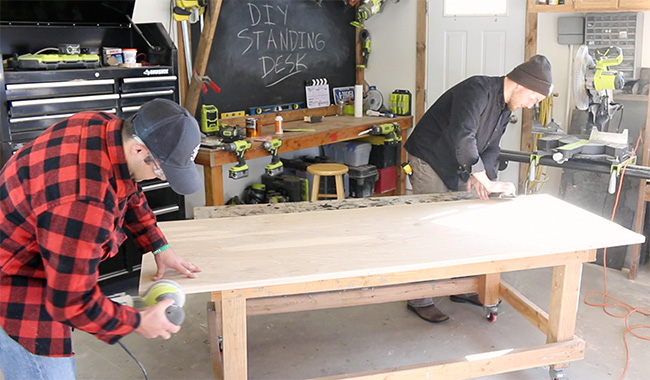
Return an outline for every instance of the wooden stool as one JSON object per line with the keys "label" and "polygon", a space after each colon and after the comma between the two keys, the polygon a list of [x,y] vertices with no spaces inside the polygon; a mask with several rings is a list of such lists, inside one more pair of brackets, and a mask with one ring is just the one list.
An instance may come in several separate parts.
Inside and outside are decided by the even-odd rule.
{"label": "wooden stool", "polygon": [[[319,197],[343,199],[345,198],[344,194],[343,175],[348,172],[348,168],[346,165],[335,163],[320,163],[307,166],[307,172],[313,175],[313,179],[311,201],[316,201]],[[327,194],[319,193],[320,189],[320,176],[334,176],[336,185],[336,194]]]}

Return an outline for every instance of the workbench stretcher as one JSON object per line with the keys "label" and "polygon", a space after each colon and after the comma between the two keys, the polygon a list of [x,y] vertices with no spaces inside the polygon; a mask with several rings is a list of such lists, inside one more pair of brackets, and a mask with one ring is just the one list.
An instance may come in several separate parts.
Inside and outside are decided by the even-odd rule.
{"label": "workbench stretcher", "polygon": [[[584,358],[585,342],[574,335],[583,262],[595,261],[598,248],[642,243],[644,237],[596,215],[547,195],[533,195],[510,200],[469,200],[315,212],[164,222],[160,225],[175,251],[203,269],[198,278],[189,279],[171,271],[165,277],[177,281],[187,294],[211,292],[211,302],[207,307],[213,374],[216,378],[247,379],[247,316],[390,302],[431,296],[436,297],[478,291],[482,304],[495,306],[501,298],[547,336],[545,341],[531,346],[495,351],[463,358],[333,376],[326,379],[354,378],[359,379],[463,379],[550,365],[552,377],[560,377],[568,362]],[[501,273],[553,266],[550,301],[547,313],[499,278]],[[146,254],[142,265],[140,291],[147,289],[156,270],[152,255]],[[541,237],[538,226],[557,227],[544,229],[551,232]],[[558,226],[558,221],[571,220],[571,225]]]}

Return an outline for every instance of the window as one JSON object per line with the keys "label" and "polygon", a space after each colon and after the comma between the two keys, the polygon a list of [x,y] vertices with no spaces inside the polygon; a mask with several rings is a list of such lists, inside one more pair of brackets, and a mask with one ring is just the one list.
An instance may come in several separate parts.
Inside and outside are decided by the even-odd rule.
{"label": "window", "polygon": [[444,17],[463,16],[491,16],[500,15],[505,16],[507,13],[507,0],[444,0]]}

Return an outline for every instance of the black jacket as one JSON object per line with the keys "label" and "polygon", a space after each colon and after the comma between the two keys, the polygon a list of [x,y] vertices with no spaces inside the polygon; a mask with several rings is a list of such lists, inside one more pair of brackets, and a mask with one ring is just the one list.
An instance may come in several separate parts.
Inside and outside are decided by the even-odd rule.
{"label": "black jacket", "polygon": [[459,83],[445,92],[427,111],[418,123],[405,144],[405,149],[411,154],[427,162],[436,172],[450,190],[459,190],[459,179],[466,181],[471,173],[486,170],[488,177],[494,181],[497,176],[497,158],[500,151],[499,144],[510,118],[511,112],[506,106],[504,98],[504,77],[473,76]]}

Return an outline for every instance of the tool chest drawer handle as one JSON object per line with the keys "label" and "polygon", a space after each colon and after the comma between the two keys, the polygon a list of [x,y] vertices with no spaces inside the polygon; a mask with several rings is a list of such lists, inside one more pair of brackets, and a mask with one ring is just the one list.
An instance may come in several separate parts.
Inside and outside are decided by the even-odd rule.
{"label": "tool chest drawer handle", "polygon": [[79,102],[81,101],[86,102],[106,100],[118,99],[120,95],[116,94],[111,94],[107,95],[83,96],[74,97],[54,98],[40,99],[11,101],[11,107],[21,107],[26,106],[48,104],[59,103],[66,103]]}
{"label": "tool chest drawer handle", "polygon": [[129,113],[138,111],[141,107],[139,104],[138,106],[134,106],[122,107],[122,112],[125,113]]}
{"label": "tool chest drawer handle", "polygon": [[134,83],[142,83],[151,82],[166,81],[171,80],[176,82],[177,78],[174,74],[174,76],[151,77],[147,77],[127,78],[123,78],[123,83],[127,84]]}
{"label": "tool chest drawer handle", "polygon": [[162,207],[164,208],[158,208],[153,210],[154,215],[158,216],[161,215],[170,213],[175,212],[180,210],[180,206],[176,205],[172,205],[174,206]]}
{"label": "tool chest drawer handle", "polygon": [[104,80],[91,80],[56,82],[43,82],[35,83],[13,84],[6,84],[6,91],[35,89],[48,88],[75,87],[89,86],[104,85],[111,85],[115,83],[115,79],[106,79]]}
{"label": "tool chest drawer handle", "polygon": [[124,94],[121,95],[122,98],[131,98],[135,97],[152,96],[156,96],[173,94],[174,90],[170,89],[169,90],[159,91],[143,92]]}
{"label": "tool chest drawer handle", "polygon": [[158,183],[149,185],[142,186],[142,188],[143,192],[153,191],[168,188],[170,188],[170,184],[167,182],[162,182]]}
{"label": "tool chest drawer handle", "polygon": [[[55,114],[38,116],[26,117],[18,117],[9,119],[9,123],[13,123],[30,122],[44,120],[49,119],[66,118],[74,115],[74,113],[65,113],[61,114]],[[117,110],[114,108],[110,109],[100,110],[97,111],[113,114],[117,114]]]}

